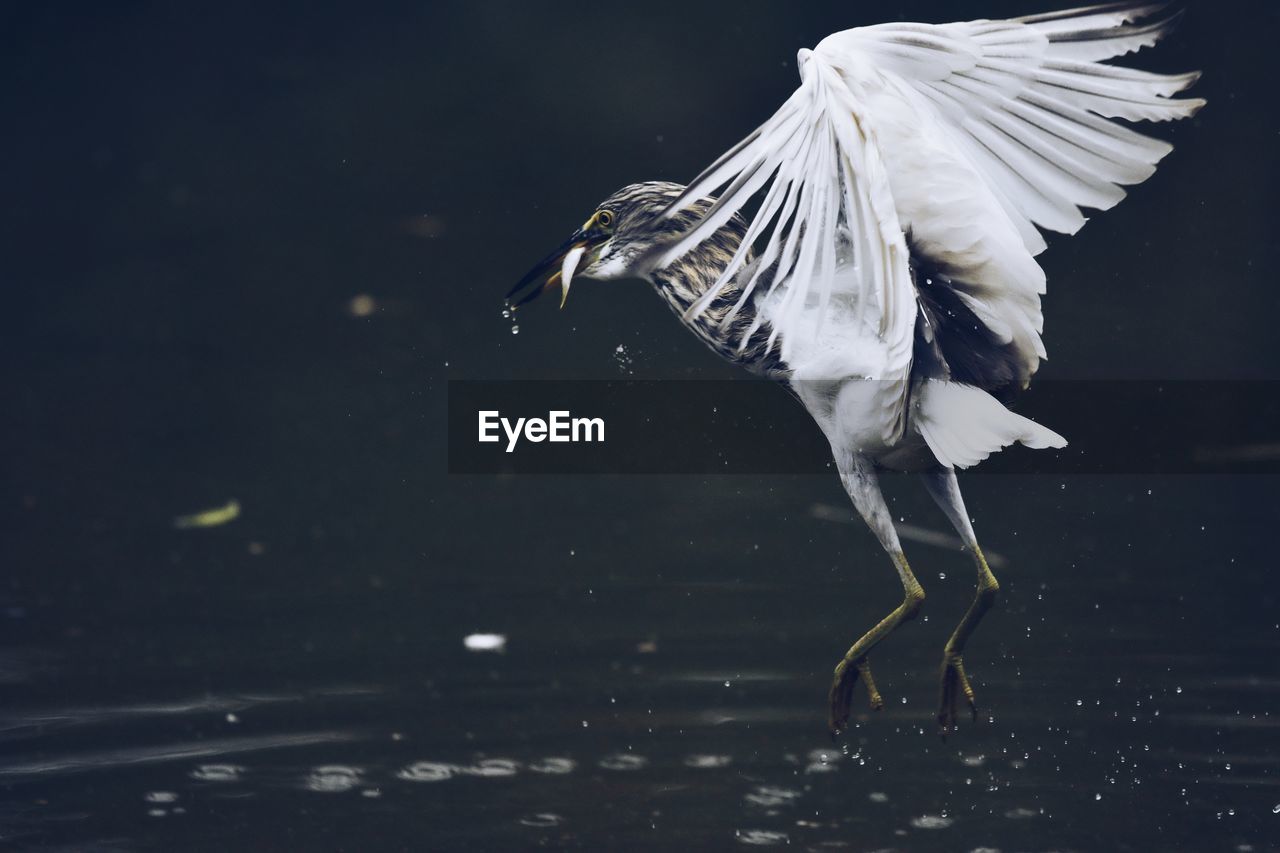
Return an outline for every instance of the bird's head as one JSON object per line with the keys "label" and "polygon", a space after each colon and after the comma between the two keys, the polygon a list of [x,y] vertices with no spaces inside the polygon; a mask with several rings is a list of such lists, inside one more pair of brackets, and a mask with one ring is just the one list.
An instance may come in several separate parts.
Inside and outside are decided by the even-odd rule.
{"label": "bird's head", "polygon": [[669,217],[661,215],[685,188],[681,185],[667,182],[646,182],[627,186],[614,193],[599,204],[585,222],[558,248],[531,269],[507,295],[508,301],[531,287],[512,304],[517,307],[531,301],[545,291],[560,287],[563,308],[574,276],[603,280],[643,276],[651,269],[662,249],[695,223],[709,202],[696,202],[687,209]]}

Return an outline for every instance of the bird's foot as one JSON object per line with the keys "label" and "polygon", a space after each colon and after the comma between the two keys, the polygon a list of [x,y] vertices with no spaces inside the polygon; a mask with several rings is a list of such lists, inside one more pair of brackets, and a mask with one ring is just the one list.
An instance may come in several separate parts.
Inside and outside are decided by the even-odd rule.
{"label": "bird's foot", "polygon": [[872,710],[879,711],[883,706],[883,701],[877,689],[866,656],[852,661],[847,658],[842,659],[835,669],[833,680],[829,695],[829,729],[833,737],[838,736],[846,730],[850,716],[853,694],[857,681],[861,678],[866,685]]}
{"label": "bird's foot", "polygon": [[973,721],[977,721],[977,710],[974,691],[965,672],[961,656],[945,652],[942,669],[941,682],[941,698],[937,718],[943,739],[955,730],[960,696],[963,695],[969,707]]}

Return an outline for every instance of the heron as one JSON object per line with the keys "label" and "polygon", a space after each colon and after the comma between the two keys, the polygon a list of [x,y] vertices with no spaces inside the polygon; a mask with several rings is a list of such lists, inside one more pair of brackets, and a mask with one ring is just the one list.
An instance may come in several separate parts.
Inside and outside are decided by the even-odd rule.
{"label": "heron", "polygon": [[920,612],[926,596],[903,551],[878,481],[884,470],[917,473],[976,565],[976,594],[943,648],[937,722],[944,737],[954,730],[965,704],[976,723],[978,704],[964,658],[968,642],[1000,590],[974,532],[955,473],[1016,442],[1034,449],[1064,447],[1064,437],[1006,407],[1029,383],[1045,355],[1041,302],[1047,278],[1036,258],[1048,247],[1043,232],[1076,233],[1086,221],[1081,208],[1108,210],[1148,177],[1173,146],[1134,130],[1131,123],[1189,118],[1205,104],[1202,98],[1175,97],[1199,79],[1199,72],[1161,75],[1111,61],[1157,43],[1182,15],[1164,3],[1121,2],[1009,19],[940,24],[888,23],[836,32],[796,56],[801,84],[774,114],[685,186],[658,180],[627,185],[602,201],[570,238],[527,273],[506,297],[514,309],[558,288],[562,309],[576,279],[647,281],[690,331],[728,361],[786,386],[811,414],[829,443],[843,487],[891,561],[904,593],[901,603],[855,641],[833,669],[827,725],[835,736],[847,729],[859,681],[875,711],[884,705],[869,662],[881,642]]}

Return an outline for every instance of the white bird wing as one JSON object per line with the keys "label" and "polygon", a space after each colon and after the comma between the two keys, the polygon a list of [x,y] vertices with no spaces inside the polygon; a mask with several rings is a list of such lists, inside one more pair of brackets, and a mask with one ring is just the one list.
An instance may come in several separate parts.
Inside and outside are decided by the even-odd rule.
{"label": "white bird wing", "polygon": [[1178,15],[1142,24],[1169,4],[1116,3],[996,22],[984,20],[942,25],[889,24],[849,30],[824,38],[816,52],[848,68],[844,74],[865,75],[867,66],[916,92],[930,108],[949,139],[984,179],[1016,226],[1033,256],[1046,248],[1043,239],[1032,225],[1072,235],[1085,223],[1080,206],[1108,210],[1126,195],[1120,186],[1141,183],[1154,172],[1155,164],[1173,149],[1168,143],[1139,134],[1113,119],[1162,121],[1190,117],[1205,103],[1201,98],[1170,99],[1199,79],[1199,71],[1167,76],[1102,62],[1153,45],[1170,30]]}
{"label": "white bird wing", "polygon": [[[963,295],[999,340],[1013,338],[1032,372],[1043,353],[1039,300],[1044,277],[1033,257],[1046,247],[1035,226],[1073,234],[1085,222],[1080,206],[1108,209],[1125,195],[1119,187],[1144,181],[1171,147],[1113,120],[1169,120],[1192,115],[1204,101],[1169,98],[1196,80],[1199,74],[1161,75],[1102,63],[1154,43],[1170,28],[1172,18],[1140,25],[1167,4],[1117,3],[1019,19],[948,24],[886,24],[838,32],[799,54],[801,86],[770,119],[696,178],[667,211],[668,216],[726,187],[701,221],[663,255],[666,264],[695,247],[740,212],[751,223],[741,246],[714,286],[687,310],[686,321],[698,316],[731,284],[758,243],[764,243],[759,262],[743,284],[736,305],[743,306],[769,271],[769,296],[782,287],[770,312],[773,336],[782,335],[782,357],[797,340],[819,340],[837,284],[837,246],[850,245],[856,262],[858,310],[875,309],[873,323],[885,359],[874,377],[899,382],[910,370],[917,306],[903,226],[910,227],[914,239],[940,233],[938,263],[977,278]],[[946,180],[949,202],[930,197],[930,179]],[[897,147],[916,148],[913,168],[903,168]],[[746,207],[763,192],[754,214]],[[741,344],[759,327],[759,314]]]}
{"label": "white bird wing", "polygon": [[[896,436],[904,429],[907,386],[917,305],[910,276],[909,255],[885,166],[861,104],[833,66],[804,49],[799,55],[802,85],[769,120],[695,179],[667,210],[668,216],[728,185],[700,222],[667,251],[660,263],[669,263],[706,239],[738,213],[768,184],[738,251],[716,282],[686,313],[686,320],[697,318],[744,267],[757,240],[765,245],[733,311],[724,320],[728,324],[767,274],[768,295],[778,294],[769,342],[771,348],[782,331],[782,358],[798,339],[819,338],[837,278],[837,246],[847,240],[857,261],[861,290],[857,304],[865,310],[873,304],[879,315],[871,317],[883,346],[883,359],[872,378],[888,380],[895,413],[887,430]],[[764,318],[759,312],[740,342],[744,346]],[[806,333],[801,325],[814,324]]]}

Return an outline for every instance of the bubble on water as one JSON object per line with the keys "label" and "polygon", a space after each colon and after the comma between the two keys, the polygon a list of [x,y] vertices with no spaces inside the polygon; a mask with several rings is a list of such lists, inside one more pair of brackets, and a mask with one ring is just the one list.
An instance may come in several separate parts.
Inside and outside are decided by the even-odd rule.
{"label": "bubble on water", "polygon": [[315,767],[306,777],[305,786],[308,790],[327,793],[346,792],[359,785],[361,771],[357,768],[338,765]]}
{"label": "bubble on water", "polygon": [[144,801],[151,803],[171,803],[177,801],[178,797],[177,793],[169,791],[152,791],[144,794]]}
{"label": "bubble on water", "polygon": [[685,766],[697,769],[710,769],[726,767],[731,763],[731,757],[727,755],[699,754],[696,754],[685,757],[684,762]]}
{"label": "bubble on water", "polygon": [[576,762],[571,759],[563,757],[545,757],[529,764],[527,769],[532,772],[549,775],[565,775],[571,773],[576,767]]}
{"label": "bubble on water", "polygon": [[768,808],[791,804],[801,796],[801,792],[797,790],[776,786],[760,785],[744,796],[745,800],[751,804]]}
{"label": "bubble on water", "polygon": [[396,773],[397,778],[412,782],[437,782],[451,778],[456,774],[457,770],[453,765],[427,761],[419,761],[404,767]]}
{"label": "bubble on water", "polygon": [[598,766],[604,769],[618,771],[633,771],[641,769],[648,765],[648,759],[642,756],[628,753],[614,753],[603,758],[598,762]]}
{"label": "bubble on water", "polygon": [[926,814],[911,819],[910,823],[913,828],[920,829],[942,829],[949,828],[955,822],[950,818],[944,815],[938,815]]}
{"label": "bubble on water", "polygon": [[736,837],[740,843],[753,846],[790,845],[789,836],[783,832],[768,830],[736,830]]}
{"label": "bubble on water", "polygon": [[246,769],[241,766],[230,764],[205,764],[197,767],[190,773],[191,777],[200,781],[213,782],[229,782],[238,781]]}
{"label": "bubble on water", "polygon": [[525,816],[519,819],[519,823],[525,826],[537,828],[548,828],[557,826],[563,823],[564,818],[559,815],[552,813],[538,813]]}
{"label": "bubble on water", "polygon": [[509,777],[517,774],[519,767],[519,763],[511,759],[499,758],[493,758],[479,761],[471,765],[458,767],[457,772],[461,774],[480,777]]}

